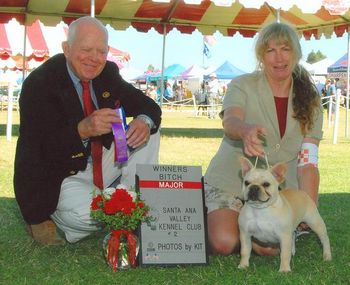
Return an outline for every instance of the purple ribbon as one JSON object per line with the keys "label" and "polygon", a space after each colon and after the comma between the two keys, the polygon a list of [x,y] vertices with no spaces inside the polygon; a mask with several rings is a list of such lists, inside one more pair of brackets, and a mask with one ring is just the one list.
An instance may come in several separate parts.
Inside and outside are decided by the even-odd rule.
{"label": "purple ribbon", "polygon": [[128,159],[128,149],[125,132],[126,132],[127,127],[124,122],[126,122],[125,116],[123,111],[122,108],[116,108],[115,110],[118,116],[118,117],[122,119],[122,122],[112,123],[112,129],[114,137],[115,153],[115,161],[120,162],[118,163],[126,162]]}

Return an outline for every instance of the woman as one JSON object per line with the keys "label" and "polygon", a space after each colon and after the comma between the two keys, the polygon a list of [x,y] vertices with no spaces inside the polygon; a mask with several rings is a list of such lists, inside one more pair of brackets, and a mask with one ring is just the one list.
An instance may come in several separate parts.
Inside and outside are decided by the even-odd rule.
{"label": "woman", "polygon": [[[258,36],[255,49],[258,64],[258,68],[256,72],[236,78],[229,84],[220,115],[223,120],[224,137],[218,151],[212,160],[205,175],[205,182],[206,204],[208,208],[208,221],[209,243],[214,254],[228,255],[239,250],[239,243],[238,214],[242,205],[236,197],[240,197],[241,187],[240,167],[238,159],[241,155],[247,156],[254,163],[257,156],[259,165],[264,165],[266,156],[270,165],[283,161],[288,164],[285,187],[297,188],[306,191],[315,202],[317,202],[319,182],[319,174],[317,166],[318,147],[322,134],[322,123],[323,115],[319,97],[315,86],[306,70],[298,63],[302,56],[298,35],[290,26],[280,23],[273,23],[262,29]],[[253,242],[253,250],[257,253],[263,255],[276,255],[280,250],[276,247],[268,246]],[[307,160],[298,160],[298,155],[310,151]]]}

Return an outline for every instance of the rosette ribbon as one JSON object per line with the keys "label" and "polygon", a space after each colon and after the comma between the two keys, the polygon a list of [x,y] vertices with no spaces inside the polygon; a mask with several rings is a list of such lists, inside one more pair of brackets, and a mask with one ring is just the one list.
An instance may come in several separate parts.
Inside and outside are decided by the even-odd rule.
{"label": "rosette ribbon", "polygon": [[128,247],[128,258],[129,264],[132,268],[136,267],[136,252],[137,242],[134,235],[131,231],[125,230],[112,230],[110,239],[108,240],[107,249],[108,247],[107,256],[107,260],[115,273],[117,266],[118,265],[120,256],[119,255],[120,239],[122,235],[125,235],[127,239]]}
{"label": "rosette ribbon", "polygon": [[125,132],[127,131],[128,127],[127,123],[126,122],[126,118],[125,113],[122,107],[115,109],[116,113],[117,113],[118,117],[122,119],[122,122],[120,122],[112,123],[112,129],[114,137],[115,153],[115,161],[119,163],[127,162],[128,158],[128,149]]}

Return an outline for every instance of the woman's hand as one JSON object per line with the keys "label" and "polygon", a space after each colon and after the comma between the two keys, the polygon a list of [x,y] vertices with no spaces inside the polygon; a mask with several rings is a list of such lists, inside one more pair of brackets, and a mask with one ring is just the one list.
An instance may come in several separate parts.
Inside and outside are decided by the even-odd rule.
{"label": "woman's hand", "polygon": [[244,124],[246,125],[242,127],[242,139],[244,146],[244,152],[249,156],[263,156],[264,154],[263,144],[264,142],[263,138],[266,134],[266,132],[265,128],[255,125]]}
{"label": "woman's hand", "polygon": [[244,112],[242,108],[236,107],[232,107],[225,109],[223,120],[224,131],[226,136],[232,139],[237,140],[241,139],[244,145],[243,152],[249,156],[264,156],[264,151],[263,146],[264,140],[263,138],[266,134],[266,129],[258,125],[248,124],[244,122]]}

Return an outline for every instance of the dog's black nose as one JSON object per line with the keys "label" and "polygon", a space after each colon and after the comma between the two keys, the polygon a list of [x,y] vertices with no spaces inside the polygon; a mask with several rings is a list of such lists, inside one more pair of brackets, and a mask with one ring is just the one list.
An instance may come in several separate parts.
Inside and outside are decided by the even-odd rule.
{"label": "dog's black nose", "polygon": [[259,186],[255,185],[251,185],[249,189],[248,196],[248,200],[254,201],[258,200],[259,192]]}

